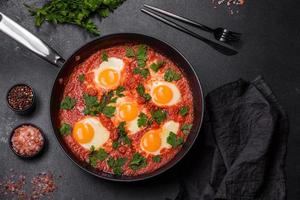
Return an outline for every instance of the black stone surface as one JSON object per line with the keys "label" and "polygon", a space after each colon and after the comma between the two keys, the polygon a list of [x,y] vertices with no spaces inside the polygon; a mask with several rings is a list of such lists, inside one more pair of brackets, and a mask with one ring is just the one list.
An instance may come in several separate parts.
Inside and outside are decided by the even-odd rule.
{"label": "black stone surface", "polygon": [[[276,1],[269,0],[261,1],[246,1],[246,5],[241,9],[239,14],[229,15],[226,9],[222,7],[214,8],[210,0],[163,0],[128,0],[122,6],[106,19],[97,22],[102,31],[102,35],[121,32],[134,32],[147,34],[169,42],[179,49],[189,60],[194,66],[202,82],[205,93],[225,83],[241,78],[251,80],[261,74],[277,95],[279,100],[290,116],[290,131],[287,162],[287,175],[288,199],[300,199],[300,92],[300,22],[300,4],[294,0]],[[103,199],[107,200],[126,199],[134,200],[145,199],[162,199],[174,197],[178,190],[178,171],[189,176],[189,171],[198,170],[203,176],[203,187],[208,179],[210,157],[203,142],[199,141],[195,145],[190,154],[177,166],[163,175],[149,181],[127,184],[104,181],[87,174],[74,165],[63,153],[53,135],[49,113],[49,100],[52,84],[56,76],[58,69],[30,52],[4,34],[0,32],[0,168],[0,179],[8,174],[11,168],[24,172],[30,177],[40,171],[51,170],[57,176],[62,175],[58,180],[58,190],[52,195],[53,199]],[[201,42],[167,26],[147,16],[139,11],[144,3],[150,4],[196,20],[215,27],[224,26],[243,33],[243,45],[236,56],[228,57],[220,54]],[[24,7],[23,3],[43,2],[35,0],[0,0],[0,11],[7,15],[48,43],[64,57],[70,56],[74,50],[93,39],[89,34],[73,26],[61,26],[45,25],[39,30],[34,27],[33,19]],[[9,149],[7,138],[12,128],[23,122],[30,122],[34,123],[43,129],[49,141],[48,149],[41,158],[31,161],[20,160]],[[30,84],[35,90],[39,99],[35,112],[30,116],[18,116],[6,106],[5,95],[7,89],[12,85],[21,82]],[[203,165],[203,170],[193,168],[194,161]]]}

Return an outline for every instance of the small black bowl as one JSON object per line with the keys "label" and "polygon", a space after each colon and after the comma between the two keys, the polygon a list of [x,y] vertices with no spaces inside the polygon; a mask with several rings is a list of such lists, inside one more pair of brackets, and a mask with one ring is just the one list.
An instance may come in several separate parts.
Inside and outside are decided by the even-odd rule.
{"label": "small black bowl", "polygon": [[[29,123],[24,123],[19,125],[14,128],[13,129],[10,134],[9,140],[9,144],[10,148],[13,152],[14,154],[23,159],[30,159],[35,158],[41,155],[41,154],[45,148],[46,144],[47,141],[45,136],[42,130],[37,126],[33,124]],[[16,129],[22,126],[25,126],[23,125],[31,126],[37,128],[40,132],[43,140],[43,144],[40,150],[35,154],[31,156],[26,156],[22,155],[15,151],[14,147],[13,149],[12,138]]]}
{"label": "small black bowl", "polygon": [[[19,84],[14,85],[7,91],[6,98],[7,103],[8,107],[16,113],[22,115],[26,115],[31,113],[35,109],[36,101],[36,96],[34,91],[32,87],[28,85],[23,83],[19,83]],[[14,108],[10,105],[8,98],[10,91],[14,88],[18,86],[26,86],[30,88],[32,92],[33,96],[31,104],[25,109],[22,110]]]}

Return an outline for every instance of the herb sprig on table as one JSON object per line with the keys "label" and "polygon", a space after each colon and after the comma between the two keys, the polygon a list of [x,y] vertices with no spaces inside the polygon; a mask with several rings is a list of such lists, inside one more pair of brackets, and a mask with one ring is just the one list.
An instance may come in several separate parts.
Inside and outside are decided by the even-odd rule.
{"label": "herb sprig on table", "polygon": [[111,12],[122,4],[126,0],[64,0],[52,0],[44,5],[43,7],[39,8],[29,5],[25,4],[29,11],[35,18],[35,24],[38,28],[46,21],[56,24],[74,24],[79,26],[85,29],[89,32],[95,35],[99,35],[100,33],[96,25],[90,18],[96,14],[98,14],[102,19],[108,16],[110,12]]}

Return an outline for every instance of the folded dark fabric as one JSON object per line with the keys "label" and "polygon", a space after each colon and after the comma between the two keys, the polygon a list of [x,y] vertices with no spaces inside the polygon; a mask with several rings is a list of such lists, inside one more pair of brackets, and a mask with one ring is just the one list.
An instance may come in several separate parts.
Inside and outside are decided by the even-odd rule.
{"label": "folded dark fabric", "polygon": [[[205,134],[211,134],[214,140],[215,144],[212,160],[209,183],[203,188],[203,175],[200,168],[197,169],[202,176],[191,179],[183,177],[181,183],[181,191],[175,200],[192,200],[197,199],[210,200],[217,199],[240,200],[282,200],[286,199],[286,186],[285,163],[288,129],[288,119],[286,113],[279,104],[274,94],[261,77],[259,77],[252,82],[241,80],[227,84],[209,93],[206,99],[206,126],[202,132]],[[181,176],[185,176],[184,171]],[[197,176],[195,172],[192,176]],[[203,159],[199,157],[196,159]]]}

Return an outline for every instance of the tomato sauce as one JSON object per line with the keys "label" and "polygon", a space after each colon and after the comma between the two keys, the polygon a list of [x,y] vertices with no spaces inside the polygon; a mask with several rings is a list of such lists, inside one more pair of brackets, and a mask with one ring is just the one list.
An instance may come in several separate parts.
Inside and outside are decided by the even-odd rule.
{"label": "tomato sauce", "polygon": [[[143,104],[147,110],[151,111],[159,108],[151,101],[147,102],[137,94],[136,89],[139,83],[145,83],[150,77],[145,79],[141,75],[133,73],[133,69],[138,65],[136,59],[126,57],[126,48],[130,47],[137,51],[137,45],[133,44],[124,44],[105,49],[100,50],[91,56],[81,64],[75,67],[73,71],[69,77],[62,80],[61,83],[64,90],[61,101],[67,96],[77,99],[75,107],[70,110],[66,110],[60,109],[57,118],[57,124],[68,123],[73,127],[75,123],[85,117],[83,111],[85,107],[85,103],[82,96],[86,93],[95,96],[100,100],[103,94],[94,84],[94,75],[93,71],[103,62],[101,56],[104,51],[110,57],[114,57],[122,59],[126,65],[122,77],[121,85],[125,87],[127,91],[131,92],[133,96],[139,104]],[[166,164],[180,151],[181,147],[166,149],[161,150],[161,160],[159,163],[152,161],[153,155],[144,153],[140,148],[140,140],[144,133],[160,126],[155,122],[147,128],[128,136],[132,141],[131,145],[124,145],[115,150],[112,146],[112,143],[118,135],[117,129],[109,118],[102,114],[97,116],[100,121],[107,129],[110,133],[110,137],[103,147],[110,157],[117,158],[119,157],[126,158],[126,162],[122,167],[123,175],[134,176],[152,172]],[[171,60],[148,46],[147,53],[147,61],[146,68],[155,61],[160,60],[164,60],[165,64],[158,72],[154,74],[163,75],[167,69],[172,69],[181,74],[181,80],[174,82],[181,93],[181,98],[180,102],[172,106],[168,106],[160,107],[168,113],[166,121],[173,120],[180,123],[180,127],[184,124],[193,124],[193,103],[192,96],[188,81],[178,65]],[[80,160],[88,162],[90,151],[84,148],[73,139],[72,135],[63,136],[64,141],[75,156]],[[141,168],[137,170],[133,170],[129,167],[129,163],[135,152],[141,153],[147,160],[147,166]],[[107,173],[113,173],[111,168],[107,165],[107,160],[97,162],[96,168]],[[179,110],[183,106],[188,106],[189,110],[188,114],[184,117],[178,114]],[[188,136],[179,129],[177,135],[186,140]],[[85,74],[85,79],[83,83],[77,80],[80,74]]]}

